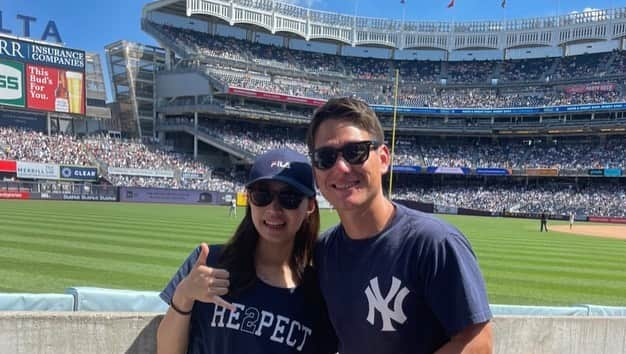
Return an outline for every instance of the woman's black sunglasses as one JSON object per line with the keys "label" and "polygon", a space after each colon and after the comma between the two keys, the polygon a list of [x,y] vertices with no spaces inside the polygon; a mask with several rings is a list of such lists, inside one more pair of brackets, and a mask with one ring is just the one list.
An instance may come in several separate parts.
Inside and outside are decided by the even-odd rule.
{"label": "woman's black sunglasses", "polygon": [[305,195],[296,191],[290,190],[284,190],[277,192],[273,192],[266,189],[253,189],[248,189],[248,193],[249,201],[254,205],[260,207],[264,207],[272,203],[272,202],[277,196],[279,205],[283,208],[291,210],[296,209],[300,206],[300,204],[305,197]]}
{"label": "woman's black sunglasses", "polygon": [[340,152],[345,161],[352,165],[359,165],[364,163],[369,158],[370,150],[378,148],[382,144],[376,141],[372,140],[370,141],[349,142],[339,148],[327,147],[322,147],[313,151],[311,155],[312,165],[318,169],[325,170],[331,168],[335,164]]}

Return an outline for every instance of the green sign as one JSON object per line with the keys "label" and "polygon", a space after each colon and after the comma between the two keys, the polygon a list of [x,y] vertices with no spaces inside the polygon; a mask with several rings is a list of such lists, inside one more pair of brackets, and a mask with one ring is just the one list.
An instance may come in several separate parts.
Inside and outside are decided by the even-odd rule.
{"label": "green sign", "polygon": [[0,105],[6,105],[18,107],[25,107],[25,96],[24,73],[24,64],[16,62],[0,59]]}

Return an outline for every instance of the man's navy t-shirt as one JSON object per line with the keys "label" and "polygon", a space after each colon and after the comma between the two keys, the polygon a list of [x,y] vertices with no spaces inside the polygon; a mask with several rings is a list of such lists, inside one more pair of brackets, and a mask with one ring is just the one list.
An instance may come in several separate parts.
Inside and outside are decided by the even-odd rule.
{"label": "man's navy t-shirt", "polygon": [[[305,286],[300,286],[292,289],[275,287],[258,280],[253,286],[234,299],[228,295],[221,297],[236,306],[238,310],[234,312],[212,303],[195,302],[192,310],[188,353],[201,354],[265,353],[270,354],[305,353],[336,353],[336,338],[330,324],[327,320],[326,311],[318,291],[305,295]],[[201,249],[197,247],[180,268],[159,296],[168,304],[178,284],[193,268]],[[207,262],[207,266],[216,266],[221,247],[211,246]]]}
{"label": "man's navy t-shirt", "polygon": [[331,321],[339,339],[339,353],[344,354],[361,354],[366,353],[387,354],[409,354],[432,353],[469,325],[485,322],[492,317],[488,303],[484,281],[469,243],[457,229],[435,217],[395,204],[396,212],[391,222],[380,234],[368,239],[360,240],[349,239],[341,225],[328,230],[318,243],[315,258],[321,289],[327,304]]}

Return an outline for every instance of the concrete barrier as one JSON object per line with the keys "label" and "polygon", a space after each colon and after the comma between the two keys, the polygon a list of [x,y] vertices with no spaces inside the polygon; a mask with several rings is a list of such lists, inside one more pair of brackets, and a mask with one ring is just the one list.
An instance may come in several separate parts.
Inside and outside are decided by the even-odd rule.
{"label": "concrete barrier", "polygon": [[152,313],[132,313],[114,312],[106,313],[84,312],[0,312],[0,353],[25,354],[54,354],[61,353],[68,354],[81,353],[118,354],[123,353],[134,354],[156,353],[156,331],[162,315],[156,315]]}
{"label": "concrete barrier", "polygon": [[[26,354],[87,353],[117,354],[122,353],[155,353],[156,331],[162,316],[153,313],[45,312],[0,312],[0,353]],[[498,316],[494,319],[495,353],[500,354],[607,354],[626,353],[626,317],[571,317],[509,316]]]}
{"label": "concrete barrier", "polygon": [[493,322],[495,341],[495,353],[510,354],[598,354],[621,354],[626,353],[626,317],[553,317],[519,316],[508,316],[504,317],[495,317]]}

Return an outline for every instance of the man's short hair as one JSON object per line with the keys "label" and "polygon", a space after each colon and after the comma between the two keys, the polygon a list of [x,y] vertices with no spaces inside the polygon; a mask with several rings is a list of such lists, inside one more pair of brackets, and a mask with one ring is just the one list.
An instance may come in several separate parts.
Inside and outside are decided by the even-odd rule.
{"label": "man's short hair", "polygon": [[371,137],[382,144],[384,141],[384,132],[379,120],[373,110],[363,101],[350,97],[331,98],[323,105],[314,111],[306,136],[306,143],[310,153],[315,149],[315,136],[319,127],[324,121],[332,119],[346,121],[350,122],[353,125],[370,133]]}

